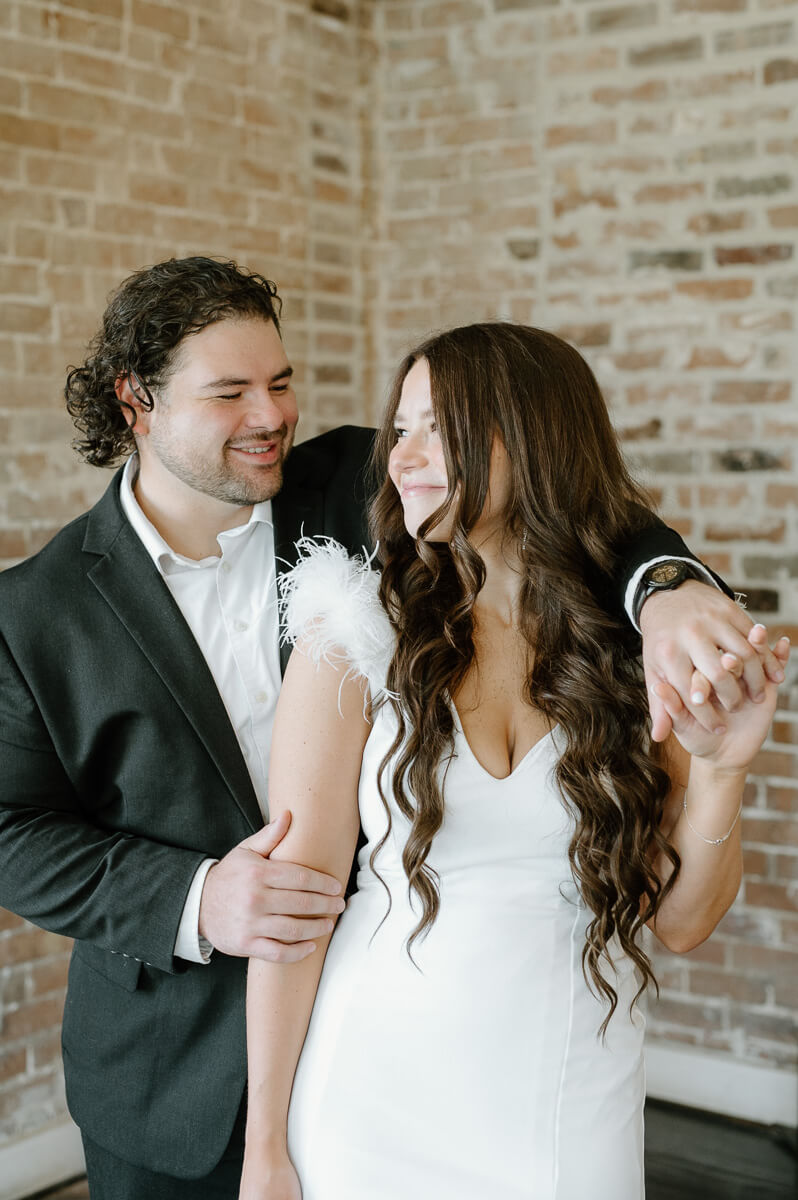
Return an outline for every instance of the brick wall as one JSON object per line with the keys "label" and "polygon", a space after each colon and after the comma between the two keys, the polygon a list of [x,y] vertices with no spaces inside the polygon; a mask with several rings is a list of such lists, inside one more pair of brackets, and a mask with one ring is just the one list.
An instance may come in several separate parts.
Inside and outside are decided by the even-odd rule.
{"label": "brick wall", "polygon": [[[302,399],[304,436],[345,421],[363,422],[364,286],[360,246],[363,224],[361,74],[371,60],[364,22],[370,5],[327,0],[242,0],[221,5],[214,0],[72,0],[62,3],[1,0],[0,16],[3,44],[0,94],[0,326],[0,568],[35,551],[67,520],[85,509],[109,482],[110,474],[80,465],[68,446],[73,432],[63,412],[62,393],[66,364],[80,362],[110,290],[131,270],[175,254],[210,253],[231,256],[277,281],[285,301],[285,337]],[[64,1111],[58,1042],[69,943],[0,911],[0,1146],[57,1120]]]}
{"label": "brick wall", "polygon": [[[306,435],[342,421],[370,419],[401,349],[430,328],[494,315],[557,329],[581,347],[595,368],[638,469],[660,496],[664,513],[777,630],[798,627],[795,372],[798,57],[796,0],[664,0],[613,6],[582,0],[233,0],[223,8],[213,0],[0,1],[3,65],[0,80],[0,358],[0,567],[32,552],[99,493],[109,477],[75,461],[61,399],[66,363],[79,361],[109,291],[129,271],[172,254],[227,253],[276,279],[284,296],[286,345],[296,366]],[[709,944],[683,959],[660,955],[663,998],[651,1015],[652,1043],[714,1048],[726,1062],[771,1064],[787,1073],[795,1066],[798,959],[798,713],[785,703],[747,794],[744,825],[747,877],[740,899]],[[67,948],[61,940],[0,914],[0,1145],[56,1118],[62,1110],[57,1035]]]}
{"label": "brick wall", "polygon": [[[780,0],[665,0],[612,4],[583,0],[421,0],[378,5],[376,31],[380,52],[376,161],[380,190],[379,248],[374,264],[379,362],[386,368],[414,338],[434,327],[491,316],[527,321],[559,332],[580,347],[598,375],[639,476],[655,490],[664,514],[703,556],[749,597],[749,607],[777,632],[798,633],[798,417],[795,406],[798,195],[798,5]],[[657,954],[663,998],[650,1009],[650,1046],[694,1046],[721,1052],[726,1062],[781,1067],[794,1111],[798,1029],[798,717],[795,688],[784,692],[778,719],[746,793],[744,827],[746,878],[739,899],[709,942],[684,958]]]}

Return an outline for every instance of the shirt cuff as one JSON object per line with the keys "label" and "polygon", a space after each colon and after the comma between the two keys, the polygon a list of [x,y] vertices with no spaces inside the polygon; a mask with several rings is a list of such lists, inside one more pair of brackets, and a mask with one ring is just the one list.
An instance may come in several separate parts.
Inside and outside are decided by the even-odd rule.
{"label": "shirt cuff", "polygon": [[209,857],[201,863],[194,876],[186,898],[173,952],[175,957],[199,964],[208,964],[213,950],[211,943],[199,934],[199,916],[202,891],[208,871],[218,860]]}
{"label": "shirt cuff", "polygon": [[688,563],[701,574],[705,581],[720,590],[719,586],[709,570],[700,562],[692,558],[676,556],[670,554],[660,556],[641,564],[634,573],[628,582],[624,598],[624,607],[630,621],[637,631],[641,633],[640,627],[634,619],[633,614],[633,606],[636,592],[644,574],[648,569],[660,562],[673,561]]}

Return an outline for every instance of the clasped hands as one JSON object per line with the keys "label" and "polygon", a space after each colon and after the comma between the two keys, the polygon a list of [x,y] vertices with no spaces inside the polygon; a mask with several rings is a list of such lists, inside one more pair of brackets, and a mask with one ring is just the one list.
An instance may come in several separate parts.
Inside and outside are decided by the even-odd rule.
{"label": "clasped hands", "polygon": [[[775,689],[784,679],[790,648],[789,638],[781,637],[771,649],[765,625],[753,624],[745,611],[717,589],[696,581],[688,581],[675,591],[655,593],[644,604],[639,621],[643,635],[643,660],[652,721],[652,740],[663,742],[673,730],[691,733],[695,748],[690,752],[702,754],[727,733],[734,741],[742,763],[751,741],[763,740],[775,706]],[[740,719],[745,710],[762,719],[745,722]],[[763,705],[762,714],[749,706]]]}

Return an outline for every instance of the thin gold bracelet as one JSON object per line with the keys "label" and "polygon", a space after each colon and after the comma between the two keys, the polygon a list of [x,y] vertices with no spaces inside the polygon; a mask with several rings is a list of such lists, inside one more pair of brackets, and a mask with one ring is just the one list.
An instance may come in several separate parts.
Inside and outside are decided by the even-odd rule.
{"label": "thin gold bracelet", "polygon": [[718,846],[724,843],[728,840],[732,833],[742,812],[743,803],[742,800],[732,823],[726,834],[719,838],[713,839],[704,837],[693,825],[689,818],[687,807],[687,794],[686,791],[683,800],[683,809],[686,821],[689,827],[701,840],[707,844]]}

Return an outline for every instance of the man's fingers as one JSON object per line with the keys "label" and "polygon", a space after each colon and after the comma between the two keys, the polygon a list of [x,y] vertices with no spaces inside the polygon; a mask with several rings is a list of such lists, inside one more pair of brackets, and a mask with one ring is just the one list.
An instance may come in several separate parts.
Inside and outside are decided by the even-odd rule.
{"label": "man's fingers", "polygon": [[286,810],[278,815],[274,820],[243,841],[240,845],[265,857],[269,855],[284,837],[288,830],[291,820],[291,814]]}
{"label": "man's fingers", "polygon": [[262,921],[263,935],[271,941],[279,942],[283,944],[298,944],[326,936],[331,933],[334,927],[334,921],[330,918],[304,919],[280,915],[267,917]]}
{"label": "man's fingers", "polygon": [[687,710],[678,692],[667,682],[660,680],[654,686],[652,690],[665,708],[672,723],[677,724],[684,716]]}
{"label": "man's fingers", "polygon": [[267,885],[261,894],[259,902],[263,910],[270,915],[283,915],[300,918],[334,916],[343,911],[346,903],[340,894],[336,896],[331,895],[293,890],[285,890]]}
{"label": "man's fingers", "polygon": [[290,862],[270,859],[264,874],[264,882],[267,887],[296,892],[312,892],[332,896],[340,896],[342,889],[340,882],[333,877],[313,869]]}

